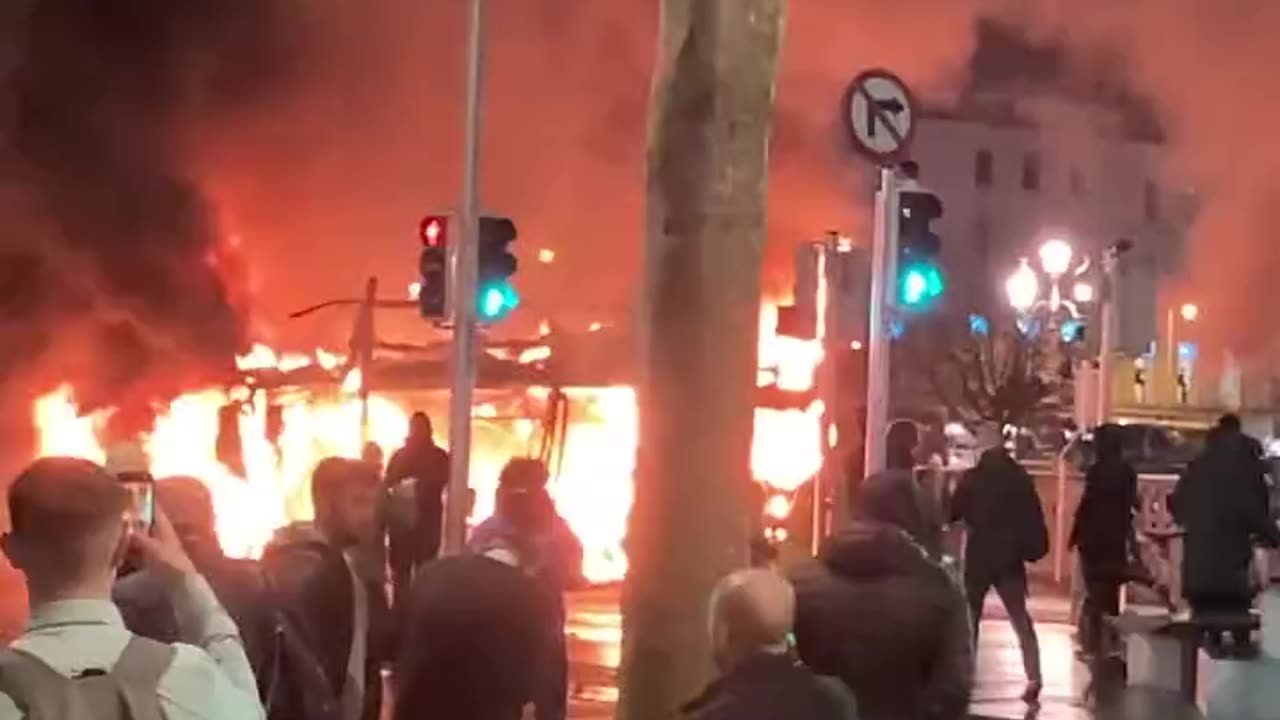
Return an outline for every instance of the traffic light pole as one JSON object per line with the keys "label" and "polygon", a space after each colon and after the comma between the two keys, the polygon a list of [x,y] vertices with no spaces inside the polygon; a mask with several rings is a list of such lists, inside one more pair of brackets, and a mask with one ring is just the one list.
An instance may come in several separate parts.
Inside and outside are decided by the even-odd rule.
{"label": "traffic light pole", "polygon": [[479,232],[479,172],[483,93],[482,86],[484,63],[484,0],[469,0],[469,39],[467,65],[463,182],[460,212],[461,237],[450,245],[452,274],[450,286],[454,337],[451,362],[451,388],[449,422],[450,469],[444,533],[445,553],[458,553],[465,547],[471,448],[472,401],[475,382],[476,336],[476,305]]}
{"label": "traffic light pole", "polygon": [[885,434],[888,421],[888,407],[890,375],[890,299],[896,297],[896,273],[898,238],[897,208],[898,204],[898,178],[894,166],[883,166],[880,172],[880,189],[876,193],[868,331],[868,364],[867,377],[864,472],[868,475],[885,468]]}

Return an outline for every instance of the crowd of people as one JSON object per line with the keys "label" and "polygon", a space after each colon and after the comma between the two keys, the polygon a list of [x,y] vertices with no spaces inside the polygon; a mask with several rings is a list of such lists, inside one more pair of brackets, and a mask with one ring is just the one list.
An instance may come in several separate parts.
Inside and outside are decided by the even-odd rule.
{"label": "crowd of people", "polygon": [[[32,612],[25,632],[0,654],[0,718],[33,718],[376,720],[390,713],[398,720],[429,716],[483,720],[565,720],[568,703],[565,591],[582,585],[583,548],[551,501],[547,468],[537,459],[513,458],[500,473],[493,515],[470,531],[467,552],[438,558],[449,455],[435,443],[429,418],[416,413],[405,445],[385,464],[372,447],[361,460],[329,458],[317,464],[310,483],[314,520],[281,527],[259,560],[230,559],[219,550],[211,495],[197,477],[167,478],[156,483],[153,525],[143,533],[126,523],[131,497],[111,471],[88,461],[64,458],[37,459],[13,482],[8,495],[11,526],[2,550],[26,578]],[[992,588],[1003,602],[1020,644],[1027,678],[1024,700],[1034,705],[1043,689],[1036,629],[1029,613],[1026,566],[1049,553],[1048,531],[1032,478],[1007,451],[998,435],[945,501],[921,487],[913,471],[920,434],[912,423],[896,423],[887,435],[887,469],[853,484],[849,521],[812,560],[778,571],[768,557],[723,579],[709,599],[711,646],[720,677],[681,710],[688,719],[953,720],[967,715],[983,603]],[[1185,591],[1194,612],[1247,612],[1254,590],[1248,572],[1254,542],[1280,545],[1280,533],[1268,516],[1260,452],[1232,418],[1225,418],[1178,484],[1171,506],[1186,531]],[[1087,592],[1081,646],[1088,653],[1100,648],[1104,616],[1117,614],[1119,588],[1131,575],[1137,476],[1125,460],[1113,428],[1103,427],[1070,538],[1080,554]],[[962,525],[967,533],[962,573],[943,548],[946,525]]]}

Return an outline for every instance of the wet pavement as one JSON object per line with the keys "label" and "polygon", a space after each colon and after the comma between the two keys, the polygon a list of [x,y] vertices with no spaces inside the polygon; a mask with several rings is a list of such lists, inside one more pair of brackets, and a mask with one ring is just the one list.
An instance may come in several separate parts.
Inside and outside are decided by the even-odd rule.
{"label": "wet pavement", "polygon": [[[993,595],[989,600],[981,634],[972,711],[975,718],[1059,720],[1086,720],[1091,716],[1076,701],[1087,681],[1086,669],[1074,661],[1071,628],[1067,623],[1067,603],[1053,598],[1034,598],[1031,607],[1037,619],[1045,684],[1041,705],[1033,710],[1020,700],[1025,684],[1016,638]],[[571,673],[571,719],[576,720],[602,720],[613,717],[613,706],[617,699],[616,670],[620,655],[621,632],[616,589],[598,589],[571,596],[569,625]]]}

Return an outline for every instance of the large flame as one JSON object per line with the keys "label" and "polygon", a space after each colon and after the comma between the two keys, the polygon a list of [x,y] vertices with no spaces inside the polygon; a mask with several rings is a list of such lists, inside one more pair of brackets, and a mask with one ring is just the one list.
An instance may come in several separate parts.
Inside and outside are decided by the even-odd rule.
{"label": "large flame", "polygon": [[[270,397],[243,388],[198,390],[182,395],[160,411],[152,432],[141,439],[156,477],[191,475],[205,482],[213,496],[220,540],[228,554],[239,557],[257,557],[275,529],[292,520],[311,517],[307,480],[316,463],[325,456],[359,457],[365,441],[361,432],[360,373],[350,370],[338,390],[327,394],[292,391]],[[632,479],[638,431],[636,397],[632,387],[568,389],[569,415],[561,459],[553,464],[552,493],[559,510],[586,547],[584,574],[597,583],[620,579],[627,569],[623,540],[633,495]],[[751,463],[757,480],[790,491],[810,479],[821,467],[821,402],[802,410],[757,409]],[[473,522],[491,514],[497,475],[507,458],[532,451],[538,424],[530,417],[506,417],[492,404],[477,406],[472,478],[476,499]],[[40,398],[33,409],[42,455],[70,455],[102,462],[105,454],[101,438],[110,410],[82,415],[68,386]],[[777,337],[772,333],[774,309],[767,306],[762,314],[761,372],[786,390],[811,388],[822,351],[817,343]],[[373,392],[369,400],[369,438],[388,451],[399,446],[408,431],[408,398]],[[238,363],[242,370],[291,369],[315,365],[334,372],[347,362],[343,356],[318,350],[313,356],[280,353],[258,345]],[[243,472],[234,471],[218,460],[219,417],[235,403]],[[524,400],[544,404],[550,395],[545,388],[528,388]],[[524,361],[545,360],[547,349],[538,347]],[[279,413],[272,430],[272,404]]]}

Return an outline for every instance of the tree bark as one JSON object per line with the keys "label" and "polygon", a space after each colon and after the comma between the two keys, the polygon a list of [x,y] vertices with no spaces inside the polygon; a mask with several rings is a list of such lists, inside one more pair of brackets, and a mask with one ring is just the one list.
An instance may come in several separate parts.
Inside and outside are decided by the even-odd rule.
{"label": "tree bark", "polygon": [[749,481],[762,257],[764,242],[769,133],[786,0],[664,0],[651,110],[647,162],[647,249],[640,329],[640,430],[635,495],[627,544],[630,568],[623,591],[624,633],[620,717],[631,720],[674,718],[678,706],[699,691],[712,672],[705,603],[718,578],[747,562],[747,490]]}

